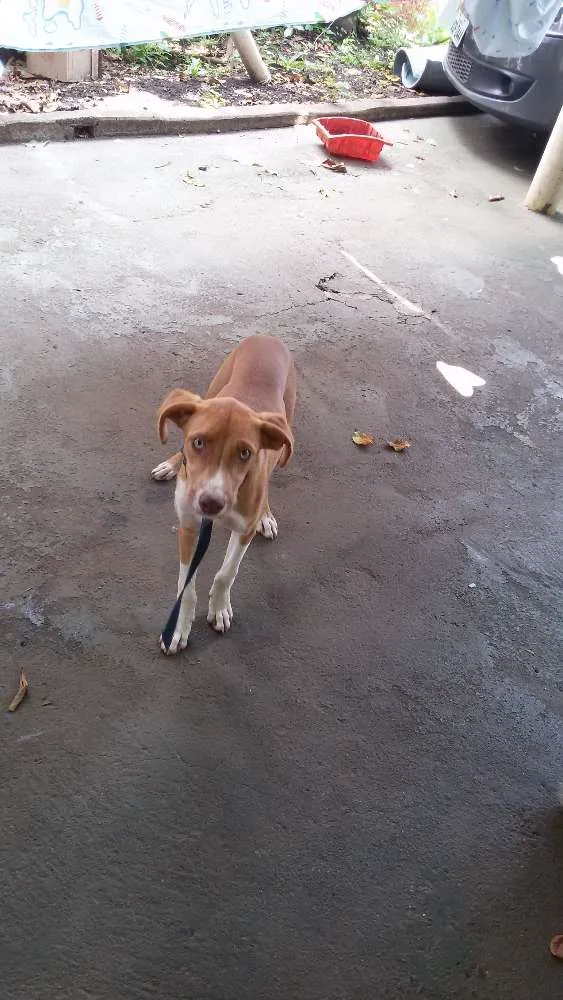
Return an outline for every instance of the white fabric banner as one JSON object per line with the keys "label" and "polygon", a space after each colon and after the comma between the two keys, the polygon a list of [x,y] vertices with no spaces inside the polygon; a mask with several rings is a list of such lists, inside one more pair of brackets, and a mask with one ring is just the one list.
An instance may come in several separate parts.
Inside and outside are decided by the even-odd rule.
{"label": "white fabric banner", "polygon": [[173,38],[228,32],[238,29],[330,22],[363,6],[364,0],[0,0],[0,46],[24,51],[113,47],[121,44],[159,41],[168,37]]}

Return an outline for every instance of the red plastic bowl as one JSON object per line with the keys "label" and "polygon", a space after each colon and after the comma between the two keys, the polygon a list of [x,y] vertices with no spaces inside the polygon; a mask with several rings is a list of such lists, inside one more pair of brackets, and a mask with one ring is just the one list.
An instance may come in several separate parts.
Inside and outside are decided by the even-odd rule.
{"label": "red plastic bowl", "polygon": [[335,155],[372,161],[378,160],[384,145],[393,146],[392,142],[385,140],[372,124],[362,119],[329,117],[314,120],[317,135],[323,143],[329,153]]}

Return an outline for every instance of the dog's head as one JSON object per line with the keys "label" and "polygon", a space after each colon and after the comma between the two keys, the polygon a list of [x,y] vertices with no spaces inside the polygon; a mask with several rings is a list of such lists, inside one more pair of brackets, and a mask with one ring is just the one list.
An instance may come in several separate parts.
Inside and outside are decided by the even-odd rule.
{"label": "dog's head", "polygon": [[183,431],[189,502],[197,516],[220,517],[235,509],[240,487],[259,464],[264,451],[282,452],[278,465],[286,465],[293,451],[293,437],[285,417],[280,413],[256,412],[234,399],[221,397],[206,400],[185,390],[178,389],[172,391],[163,402],[158,413],[158,430],[161,441],[167,441],[167,420],[174,423]]}

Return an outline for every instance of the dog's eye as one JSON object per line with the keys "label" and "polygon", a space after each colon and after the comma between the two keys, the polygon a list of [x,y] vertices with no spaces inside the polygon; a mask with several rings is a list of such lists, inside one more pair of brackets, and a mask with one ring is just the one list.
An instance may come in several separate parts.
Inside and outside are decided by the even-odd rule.
{"label": "dog's eye", "polygon": [[204,439],[201,437],[195,437],[192,442],[193,446],[196,451],[200,451],[204,449],[205,443]]}
{"label": "dog's eye", "polygon": [[252,454],[251,450],[248,448],[241,448],[239,452],[239,455],[241,460],[246,462],[247,461],[251,458]]}

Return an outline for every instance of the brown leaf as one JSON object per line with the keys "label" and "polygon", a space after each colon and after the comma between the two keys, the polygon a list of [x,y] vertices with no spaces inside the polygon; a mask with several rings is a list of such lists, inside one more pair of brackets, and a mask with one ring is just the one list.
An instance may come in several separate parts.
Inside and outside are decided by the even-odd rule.
{"label": "brown leaf", "polygon": [[501,194],[497,194],[499,195],[489,195],[488,200],[490,202],[499,202],[504,200],[505,196]]}
{"label": "brown leaf", "polygon": [[333,172],[340,173],[344,174],[347,173],[347,169],[345,165],[334,160],[330,158],[328,158],[322,161],[322,166],[329,170]]}
{"label": "brown leaf", "polygon": [[373,445],[375,440],[373,436],[367,433],[355,430],[352,436],[352,439],[355,444],[360,447],[367,447]]}
{"label": "brown leaf", "polygon": [[195,177],[188,171],[187,171],[185,175],[182,179],[185,184],[192,185],[196,187],[205,187],[205,185]]}
{"label": "brown leaf", "polygon": [[549,949],[553,956],[559,959],[563,959],[563,934],[558,934],[553,937],[550,942]]}
{"label": "brown leaf", "polygon": [[411,447],[411,442],[404,438],[397,438],[392,441],[387,441],[387,447],[396,452],[402,452],[407,449]]}
{"label": "brown leaf", "polygon": [[8,711],[13,712],[16,710],[28,693],[29,689],[29,685],[27,680],[23,671],[22,671],[20,676],[19,687],[9,706]]}

